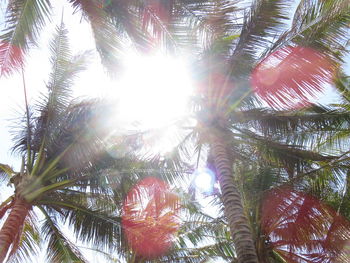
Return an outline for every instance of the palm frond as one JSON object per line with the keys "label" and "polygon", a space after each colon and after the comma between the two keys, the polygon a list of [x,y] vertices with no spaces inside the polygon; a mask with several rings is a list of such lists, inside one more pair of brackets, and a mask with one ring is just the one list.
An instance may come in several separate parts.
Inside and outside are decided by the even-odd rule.
{"label": "palm frond", "polygon": [[93,127],[99,127],[97,124],[103,121],[102,117],[105,112],[106,108],[103,104],[96,101],[87,101],[89,102],[73,103],[60,114],[60,119],[56,121],[53,126],[54,130],[53,131],[54,133],[51,139],[51,143],[47,149],[47,154],[49,159],[54,159],[61,154],[63,155],[59,163],[64,167],[68,167],[73,170],[78,171],[92,166],[93,160],[97,159],[104,145],[103,141],[109,132],[102,129],[96,129]]}
{"label": "palm frond", "polygon": [[[89,1],[83,0],[69,0],[74,9],[81,12],[83,18],[89,22],[91,26],[92,32],[94,36],[96,48],[100,55],[102,64],[106,67],[107,71],[110,75],[114,76],[119,69],[121,49],[122,49],[123,43],[122,37],[120,35],[113,24],[113,21],[107,11],[111,8],[104,10],[103,5],[100,0],[93,0]],[[129,12],[126,8],[124,12]]]}
{"label": "palm frond", "polygon": [[345,72],[340,69],[341,70],[338,70],[336,75],[334,78],[334,84],[335,88],[339,91],[343,99],[348,103],[350,102],[350,84],[349,77]]}
{"label": "palm frond", "polygon": [[[34,112],[33,108],[29,106],[27,112],[27,108],[23,110],[22,116],[21,116],[13,121],[14,125],[13,123],[11,131],[12,139],[14,143],[12,147],[12,152],[20,155],[24,156],[29,153],[28,152],[28,146],[33,150],[34,150],[33,139],[35,124],[36,118],[35,120]],[[28,116],[29,117],[29,123],[28,121]]]}
{"label": "palm frond", "polygon": [[287,138],[305,132],[310,134],[310,137],[320,134],[324,135],[328,132],[329,133],[333,130],[335,131],[344,127],[350,121],[348,113],[344,110],[331,107],[327,107],[316,105],[313,106],[302,110],[286,111],[278,111],[266,108],[255,108],[247,110],[242,110],[233,114],[232,115],[232,122],[241,125],[248,125],[254,128],[256,132],[274,139],[307,146],[308,145],[311,149],[313,144],[306,141],[304,143],[293,141]]}
{"label": "palm frond", "polygon": [[138,50],[145,52],[155,51],[155,49],[161,49],[167,52],[179,52],[181,48],[188,49],[196,48],[198,41],[195,28],[201,19],[199,15],[193,13],[195,9],[203,6],[216,1],[180,1],[166,0],[161,2],[149,1],[137,1],[131,2],[113,1],[104,5],[104,9],[110,16],[113,20],[116,28],[118,29],[119,33],[130,39]]}
{"label": "palm frond", "polygon": [[[186,20],[193,32],[192,34],[196,34],[198,39],[197,42],[202,45],[206,54],[211,55],[223,53],[224,57],[227,57],[230,53],[232,48],[236,42],[235,40],[239,35],[239,31],[241,26],[240,21],[242,14],[242,7],[239,3],[239,1],[182,1],[182,5],[179,6],[184,14]],[[220,63],[218,57],[216,62],[216,63]]]}
{"label": "palm frond", "polygon": [[8,262],[18,263],[23,262],[29,258],[38,255],[41,243],[41,239],[38,228],[35,221],[37,220],[35,215],[32,211],[29,216],[25,219],[23,230],[18,238],[17,244],[13,245],[8,258]]}
{"label": "palm frond", "polygon": [[[89,56],[89,52],[87,52],[74,56],[70,52],[66,28],[65,28],[63,21],[60,26],[56,28],[56,33],[50,45],[51,49],[51,56],[50,60],[53,68],[47,85],[48,91],[48,96],[42,96],[41,100],[37,102],[35,109],[29,106],[27,116],[19,120],[19,125],[14,131],[15,144],[13,150],[26,155],[29,146],[32,151],[38,153],[44,142],[46,148],[50,147],[57,136],[57,130],[61,123],[62,113],[66,110],[72,98],[71,86],[78,73],[84,70]],[[37,113],[35,110],[39,110],[39,116]]]}
{"label": "palm frond", "polygon": [[348,1],[335,1],[331,0],[323,1],[314,1],[306,0],[300,2],[295,14],[291,28],[282,35],[265,55],[292,42],[301,45],[315,47],[331,54],[339,59],[339,55],[344,53],[344,47],[347,41],[347,30],[350,18],[348,14],[348,11],[350,7]]}
{"label": "palm frond", "polygon": [[[249,140],[254,140],[251,142],[252,148],[256,150],[255,154],[251,156],[253,161],[257,159],[255,158],[261,159],[273,165],[281,168],[285,168],[291,178],[293,178],[296,173],[301,172],[301,169],[312,169],[312,165],[317,164],[318,162],[335,160],[337,156],[323,155],[315,151],[304,149],[306,148],[296,145],[292,145],[275,141],[270,140],[265,137],[257,135],[252,132],[245,130],[241,130],[245,135],[241,138],[244,139],[245,143],[249,145]],[[242,156],[242,159],[247,158],[251,158],[247,156]],[[242,136],[237,134],[238,137]],[[239,153],[239,150],[236,152]]]}
{"label": "palm frond", "polygon": [[106,6],[105,10],[111,18],[118,33],[124,37],[132,41],[137,50],[144,52],[150,51],[155,47],[156,43],[154,36],[149,33],[146,28],[143,27],[143,16],[145,13],[145,3],[135,2],[129,2],[113,1],[107,6]]}
{"label": "palm frond", "polygon": [[325,86],[331,84],[333,80],[332,77],[336,69],[336,64],[327,53],[318,51],[304,46],[286,46],[276,51],[265,58],[255,67],[252,73],[251,85],[257,96],[274,108],[284,108],[291,109],[311,105],[310,98],[317,98],[320,93],[324,90]]}
{"label": "palm frond", "polygon": [[[349,6],[347,1],[340,1],[336,3],[332,1],[301,1],[299,7],[296,12],[294,22],[291,29],[283,34],[260,54],[260,62],[254,69],[251,84],[256,94],[272,107],[279,108],[287,108],[304,106],[310,104],[309,97],[315,97],[324,90],[324,86],[333,82],[333,75],[340,62],[343,63],[343,59],[346,53],[347,37],[347,33],[349,21],[348,12]],[[251,72],[248,67],[242,74]],[[335,5],[332,7],[331,2]]]}
{"label": "palm frond", "polygon": [[[58,211],[62,214],[62,218],[73,230],[76,237],[83,242],[103,251],[113,251],[120,242],[121,234],[121,220],[115,213],[115,211],[111,211],[114,203],[111,197],[107,197],[102,204],[103,195],[99,194],[90,194],[82,192],[72,191],[62,191],[58,194],[49,194],[39,202],[40,204]],[[123,248],[118,246],[117,249],[119,250]]]}
{"label": "palm frond", "polygon": [[91,248],[87,247],[81,247],[79,248],[86,249],[87,249],[100,255],[102,255],[106,263],[121,263],[122,261],[115,256],[98,249]]}
{"label": "palm frond", "polygon": [[285,27],[288,17],[287,11],[293,1],[269,0],[256,0],[252,5],[249,12],[245,15],[243,27],[237,44],[230,60],[232,71],[232,75],[236,77],[243,76],[250,72],[262,51],[264,49],[272,43],[273,39],[280,35]]}
{"label": "palm frond", "polygon": [[59,229],[56,222],[55,222],[54,218],[50,217],[43,207],[39,207],[41,211],[45,217],[41,230],[45,235],[45,239],[48,240],[47,255],[50,262],[60,263],[81,262],[86,262],[83,256],[77,247],[70,241],[64,235]]}
{"label": "palm frond", "polygon": [[5,27],[2,31],[0,37],[0,75],[10,75],[14,70],[18,70],[24,63],[24,53],[28,50],[31,43],[35,44],[42,28],[46,23],[51,11],[50,1],[46,0],[18,0],[14,1],[8,1],[8,4],[5,16]]}
{"label": "palm frond", "polygon": [[12,176],[14,176],[16,173],[10,166],[6,164],[1,164],[0,162],[0,184],[5,182],[9,182]]}
{"label": "palm frond", "polygon": [[173,246],[168,253],[159,259],[162,262],[202,262],[206,260],[214,260],[218,258],[228,261],[235,259],[235,254],[233,245],[229,235],[229,231],[226,223],[223,219],[223,217],[213,217],[201,211],[199,204],[191,200],[189,196],[184,193],[180,195],[182,200],[181,203],[182,205],[183,221]]}
{"label": "palm frond", "polygon": [[[298,44],[312,46],[317,48],[321,48],[331,53],[337,58],[345,50],[343,48],[346,44],[348,40],[348,26],[350,19],[349,13],[350,7],[348,1],[338,1],[330,0],[328,1],[320,2],[318,6],[314,6],[310,8],[318,9],[318,12],[309,12],[306,14],[311,14],[311,17],[304,17],[306,23],[314,22],[318,20],[316,24],[307,30],[303,30],[302,35],[303,37],[300,41],[296,40]],[[312,16],[316,13],[316,17]]]}
{"label": "palm frond", "polygon": [[70,50],[68,38],[68,31],[62,21],[60,26],[56,28],[56,31],[50,45],[50,49],[51,55],[50,60],[52,67],[52,71],[50,74],[50,78],[47,86],[49,93],[47,100],[43,103],[46,109],[42,109],[42,115],[48,115],[46,117],[48,124],[56,118],[62,112],[67,108],[72,98],[72,93],[71,88],[78,73],[86,69],[88,54],[87,52],[79,55],[73,56]]}
{"label": "palm frond", "polygon": [[333,262],[339,260],[348,260],[347,250],[343,251],[343,247],[349,237],[349,223],[333,210],[322,202],[311,196],[294,190],[281,188],[270,192],[266,197],[263,208],[262,227],[266,235],[269,236],[271,246],[286,260],[294,260],[299,257],[308,262]]}

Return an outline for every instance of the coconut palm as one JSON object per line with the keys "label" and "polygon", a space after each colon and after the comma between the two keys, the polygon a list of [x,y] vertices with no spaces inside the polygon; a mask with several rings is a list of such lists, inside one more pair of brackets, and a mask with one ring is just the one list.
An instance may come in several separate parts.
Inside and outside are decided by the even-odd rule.
{"label": "coconut palm", "polygon": [[[260,262],[268,262],[273,259],[278,260],[270,253],[271,247],[265,247],[270,233],[262,236],[260,228],[259,209],[264,198],[264,192],[273,187],[277,188],[283,185],[294,185],[299,191],[302,189],[316,196],[323,202],[328,203],[334,195],[333,191],[339,191],[343,175],[347,170],[348,158],[343,154],[339,156],[330,156],[333,151],[324,151],[322,155],[318,151],[312,150],[312,140],[317,141],[317,137],[327,134],[339,125],[345,125],[349,122],[348,113],[314,107],[319,111],[310,108],[306,110],[297,112],[283,111],[279,112],[268,109],[254,109],[238,112],[233,126],[237,129],[231,139],[235,146],[231,146],[236,156],[232,170],[235,177],[231,179],[241,194],[243,211],[248,217],[246,223],[252,227],[255,245]],[[254,178],[245,178],[249,167],[255,171],[261,166],[257,161],[263,162],[271,171],[266,175],[257,171]],[[264,182],[262,186],[258,184],[250,189],[251,180]],[[310,235],[305,237],[304,242],[314,240]],[[331,219],[322,221],[322,217],[315,224],[323,225],[319,222],[327,222]],[[329,185],[333,185],[336,188],[329,192]],[[215,167],[213,171],[220,172],[214,164],[208,166]],[[214,162],[213,152],[210,160]],[[332,205],[335,207],[340,204],[339,202]],[[271,182],[269,176],[274,175]],[[287,242],[280,246],[288,246]],[[271,209],[269,214],[273,214],[273,209]],[[324,198],[329,194],[329,199]],[[320,239],[320,245],[324,239]],[[259,190],[258,186],[264,188]],[[250,131],[253,127],[254,132]]]}
{"label": "coconut palm", "polygon": [[[300,166],[304,166],[307,172],[302,173],[303,167],[298,173],[298,177],[290,176],[290,166],[283,165],[287,160],[279,159],[279,156],[270,156],[263,153],[256,155],[255,146],[250,149],[245,148],[246,152],[245,158],[236,161],[234,171],[236,184],[242,194],[243,206],[248,215],[254,236],[259,262],[343,262],[349,260],[346,244],[350,234],[349,221],[347,215],[348,192],[342,193],[343,187],[342,181],[344,173],[348,172],[348,161],[346,157],[341,160],[334,158],[330,163],[326,161],[322,168],[313,169],[308,165],[310,161],[305,154],[301,159]],[[197,253],[203,253],[209,257],[220,256],[224,259],[231,262],[238,262],[234,251],[220,255],[220,245],[226,252],[231,250],[224,245],[232,246],[232,239],[228,236],[219,234],[215,244],[207,249],[203,248]],[[213,196],[217,205],[222,207],[220,192]],[[223,229],[229,228],[225,217],[221,219]],[[278,120],[280,129],[283,125],[283,117]],[[211,226],[216,229],[217,222],[213,221]],[[305,127],[313,125],[315,121],[310,121]],[[299,128],[303,127],[299,121]],[[288,154],[293,156],[292,150]],[[209,168],[214,166],[208,163]],[[300,116],[293,116],[300,119]]]}
{"label": "coconut palm", "polygon": [[[201,19],[200,28],[203,28],[204,43],[200,58],[194,66],[198,81],[198,97],[195,108],[197,124],[189,138],[194,139],[198,151],[207,146],[215,167],[222,194],[222,199],[228,224],[230,228],[238,262],[258,262],[254,240],[248,218],[242,203],[242,197],[237,184],[237,174],[233,173],[233,164],[249,157],[247,149],[256,148],[258,155],[274,158],[283,168],[288,169],[291,177],[305,169],[310,169],[313,162],[324,162],[332,158],[310,151],[305,147],[300,147],[282,139],[278,135],[268,138],[248,125],[242,125],[239,120],[241,115],[249,112],[256,115],[257,122],[264,114],[264,110],[258,110],[259,104],[258,96],[275,109],[290,109],[297,106],[295,101],[301,102],[303,106],[307,105],[306,98],[314,95],[315,91],[322,90],[322,86],[331,81],[330,77],[336,69],[346,44],[349,5],[347,1],[301,1],[297,8],[291,25],[288,25],[288,13],[291,3],[287,1],[255,1],[249,9],[244,11],[236,1],[212,1],[213,5],[209,5],[200,10],[193,10],[193,15]],[[269,76],[273,79],[265,81],[264,76]],[[310,70],[311,63],[314,67]]]}
{"label": "coconut palm", "polygon": [[[37,252],[39,241],[43,238],[47,243],[47,257],[50,262],[84,262],[85,260],[77,245],[70,241],[61,227],[64,222],[73,227],[76,237],[100,249],[116,249],[113,240],[121,233],[120,216],[116,214],[107,180],[117,163],[120,167],[131,165],[125,160],[112,158],[105,150],[104,139],[107,131],[95,129],[102,126],[101,114],[106,113],[102,103],[96,101],[84,102],[73,101],[71,95],[71,87],[77,74],[85,68],[88,53],[72,56],[68,45],[67,32],[63,23],[56,30],[55,36],[51,43],[51,61],[53,68],[47,86],[47,94],[42,94],[36,105],[30,108],[26,101],[25,117],[19,121],[18,129],[14,131],[14,145],[13,150],[22,156],[22,163],[20,171],[15,171],[8,165],[0,164],[2,182],[7,181],[14,189],[14,194],[5,200],[0,206],[0,218],[5,220],[0,231],[0,262],[4,262],[7,257],[10,262],[22,262],[32,253]],[[44,221],[38,225],[38,212]]]}

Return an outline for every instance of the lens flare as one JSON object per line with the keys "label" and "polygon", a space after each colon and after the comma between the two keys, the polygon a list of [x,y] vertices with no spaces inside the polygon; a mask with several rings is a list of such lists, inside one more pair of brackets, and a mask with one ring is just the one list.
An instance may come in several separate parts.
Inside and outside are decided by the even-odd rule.
{"label": "lens flare", "polygon": [[228,101],[229,98],[234,91],[235,87],[229,78],[222,73],[218,72],[211,72],[198,82],[197,93],[202,96],[206,97],[208,99],[209,107],[218,107],[225,105]]}
{"label": "lens flare", "polygon": [[170,190],[169,186],[163,181],[154,177],[147,177],[141,181],[129,191],[124,203],[123,209],[122,224],[130,247],[135,251],[138,256],[149,259],[155,258],[164,255],[169,249],[175,236],[180,224],[179,220],[180,204],[178,196]]}
{"label": "lens flare", "polygon": [[259,64],[255,68],[252,73],[251,82],[252,87],[258,96],[273,108],[285,108],[289,109],[306,106],[310,104],[312,100],[314,101],[321,95],[324,90],[326,85],[332,82],[335,69],[335,67],[329,58],[324,54],[310,48],[298,46],[293,48],[289,46],[278,50],[267,57]]}
{"label": "lens flare", "polygon": [[13,70],[18,69],[23,64],[24,58],[23,52],[21,48],[6,42],[0,42],[0,53],[3,54],[7,54],[4,56],[0,56],[0,76],[6,75],[10,74]]}
{"label": "lens flare", "polygon": [[194,184],[197,190],[198,190],[202,193],[206,194],[210,194],[212,193],[214,189],[215,177],[214,173],[209,169],[207,168],[200,168],[202,169],[197,169],[194,174]]}
{"label": "lens flare", "polygon": [[333,209],[316,198],[301,192],[288,188],[282,188],[270,191],[265,197],[262,208],[262,212],[261,227],[269,247],[280,254],[287,262],[314,262],[318,263],[327,262],[350,262],[349,248],[347,246],[350,239],[350,222]]}

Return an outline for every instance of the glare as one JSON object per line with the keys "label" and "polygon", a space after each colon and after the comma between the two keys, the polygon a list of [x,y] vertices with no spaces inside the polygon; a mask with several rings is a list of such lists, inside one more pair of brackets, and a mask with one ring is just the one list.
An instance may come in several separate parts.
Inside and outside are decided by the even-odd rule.
{"label": "glare", "polygon": [[[193,88],[189,71],[185,60],[178,57],[176,58],[160,54],[156,55],[142,56],[128,51],[121,60],[121,67],[114,78],[110,79],[104,72],[102,67],[97,63],[92,65],[87,71],[83,73],[77,84],[78,88],[77,96],[106,98],[109,102],[111,101],[113,106],[110,112],[105,114],[112,114],[114,120],[108,124],[104,123],[103,129],[109,130],[111,134],[116,133],[120,135],[128,135],[142,131],[152,132],[143,134],[142,142],[143,154],[149,151],[153,153],[166,154],[170,152],[178,144],[179,132],[176,123],[188,114],[188,104]],[[121,157],[124,153],[118,148],[118,152],[114,152],[111,148],[111,155]]]}
{"label": "glare", "polygon": [[145,56],[139,56],[132,54],[125,57],[125,70],[121,77],[120,81],[118,82],[117,93],[119,108],[122,118],[127,121],[139,124],[142,128],[146,129],[163,127],[185,115],[188,101],[192,88],[190,77],[186,64],[183,60],[163,55]]}
{"label": "glare", "polygon": [[206,168],[202,169],[198,169],[195,173],[194,186],[195,184],[196,189],[203,193],[209,193],[213,191],[214,181],[215,181],[213,172],[210,170]]}

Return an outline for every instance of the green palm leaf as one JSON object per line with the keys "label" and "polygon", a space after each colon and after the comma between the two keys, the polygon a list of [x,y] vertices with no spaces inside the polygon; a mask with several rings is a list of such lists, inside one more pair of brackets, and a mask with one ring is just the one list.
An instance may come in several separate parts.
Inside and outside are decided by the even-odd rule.
{"label": "green palm leaf", "polygon": [[336,1],[331,0],[321,1],[302,0],[300,3],[296,11],[291,28],[291,29],[287,31],[277,40],[272,48],[267,52],[270,52],[292,42],[302,45],[311,46],[315,47],[336,55],[344,54],[343,49],[347,40],[347,29],[350,17],[348,15],[350,7],[348,1],[344,0]]}
{"label": "green palm leaf", "polygon": [[23,262],[30,257],[34,257],[38,255],[41,242],[42,241],[39,232],[39,230],[35,222],[37,219],[33,213],[30,213],[29,217],[25,220],[22,233],[18,237],[18,243],[13,246],[11,250],[7,261],[9,262],[18,263]]}
{"label": "green palm leaf", "polygon": [[[42,109],[42,118],[46,113],[46,125],[50,126],[61,116],[59,116],[68,106],[72,98],[71,89],[75,79],[80,72],[86,69],[86,66],[89,53],[84,53],[79,55],[73,56],[70,51],[68,37],[68,32],[63,22],[62,22],[60,26],[56,28],[55,34],[50,44],[51,57],[50,62],[52,63],[53,67],[47,87],[49,92],[48,99],[40,103],[46,107]],[[46,136],[50,137],[50,133]]]}
{"label": "green palm leaf", "polygon": [[9,165],[3,164],[0,163],[0,183],[7,182],[9,182],[10,178],[16,174],[15,172]]}
{"label": "green palm leaf", "polygon": [[[120,53],[123,42],[118,31],[113,23],[112,19],[108,13],[103,9],[103,5],[101,1],[95,0],[88,1],[84,0],[69,0],[74,9],[80,11],[84,19],[86,19],[90,24],[95,41],[96,48],[100,55],[102,64],[105,66],[108,71],[113,77],[119,69],[120,57]],[[124,12],[129,12],[129,10],[125,9]]]}
{"label": "green palm leaf", "polygon": [[70,241],[69,241],[59,229],[56,223],[53,218],[49,216],[47,212],[42,208],[40,208],[41,212],[45,215],[45,220],[42,226],[42,230],[46,235],[45,239],[48,240],[47,255],[50,262],[60,263],[81,262],[86,262],[83,256],[77,247]]}
{"label": "green palm leaf", "polygon": [[10,1],[7,8],[5,18],[6,28],[1,32],[0,39],[0,75],[7,75],[17,69],[18,70],[23,64],[23,54],[28,51],[30,44],[36,44],[39,33],[45,24],[50,14],[50,4],[48,0],[16,0],[14,1]]}
{"label": "green palm leaf", "polygon": [[232,74],[236,77],[243,76],[251,71],[252,68],[257,61],[262,50],[271,45],[274,38],[282,33],[285,28],[288,19],[287,12],[288,9],[292,3],[292,1],[272,0],[255,0],[250,8],[250,12],[246,14],[240,37],[230,61],[232,69]]}

